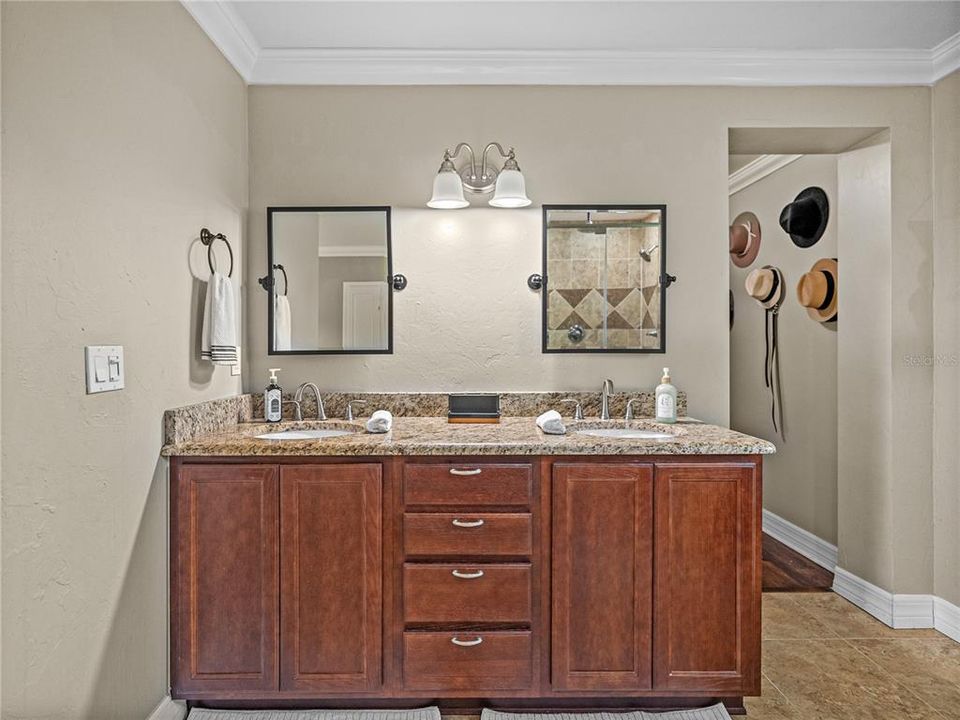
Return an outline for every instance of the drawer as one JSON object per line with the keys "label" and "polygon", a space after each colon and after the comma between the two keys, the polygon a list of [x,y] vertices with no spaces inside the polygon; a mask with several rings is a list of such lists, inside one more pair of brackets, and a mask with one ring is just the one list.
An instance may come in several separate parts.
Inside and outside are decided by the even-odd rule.
{"label": "drawer", "polygon": [[531,688],[533,678],[531,633],[527,631],[499,631],[495,632],[405,632],[403,639],[403,685],[407,690],[518,690]]}
{"label": "drawer", "polygon": [[446,507],[457,506],[505,506],[529,508],[532,500],[533,478],[532,464],[526,463],[511,464],[473,463],[467,460],[462,463],[448,464],[409,463],[405,465],[403,497],[406,505]]}
{"label": "drawer", "polygon": [[532,552],[532,515],[525,513],[408,513],[404,515],[403,536],[404,553],[408,557],[436,557],[441,556],[529,558]]}
{"label": "drawer", "polygon": [[406,563],[403,570],[403,586],[404,618],[407,623],[529,623],[531,619],[531,568],[529,564],[449,564],[425,565]]}

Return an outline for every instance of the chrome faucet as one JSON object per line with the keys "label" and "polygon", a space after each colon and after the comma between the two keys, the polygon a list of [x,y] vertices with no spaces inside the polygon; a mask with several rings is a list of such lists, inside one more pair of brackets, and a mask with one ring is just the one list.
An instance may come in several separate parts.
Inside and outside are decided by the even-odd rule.
{"label": "chrome faucet", "polygon": [[609,403],[609,396],[614,390],[613,380],[607,378],[603,383],[601,392],[602,394],[602,403],[600,416],[600,420],[610,420]]}
{"label": "chrome faucet", "polygon": [[322,421],[327,419],[321,395],[319,390],[316,384],[311,382],[306,382],[301,384],[295,394],[295,401],[301,405],[303,401],[304,390],[308,389],[312,390],[316,398],[317,412],[317,418],[315,419]]}
{"label": "chrome faucet", "polygon": [[641,398],[632,398],[628,400],[626,408],[625,419],[627,421],[631,421],[634,419],[633,408],[633,403],[641,401]]}

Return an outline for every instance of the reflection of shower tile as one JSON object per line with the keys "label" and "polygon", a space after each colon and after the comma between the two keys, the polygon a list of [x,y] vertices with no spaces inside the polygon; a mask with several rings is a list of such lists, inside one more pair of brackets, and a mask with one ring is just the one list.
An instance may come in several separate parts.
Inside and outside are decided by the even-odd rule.
{"label": "reflection of shower tile", "polygon": [[629,294],[617,307],[619,313],[629,324],[629,326],[635,328],[640,326],[646,307],[643,296],[639,290],[633,289]]}
{"label": "reflection of shower tile", "polygon": [[572,253],[571,238],[571,231],[564,229],[552,229],[548,231],[547,240],[547,260],[565,259],[569,259]]}
{"label": "reflection of shower tile", "polygon": [[644,332],[642,339],[642,345],[643,349],[659,349],[661,346],[661,340],[659,335],[653,336],[646,332]]}
{"label": "reflection of shower tile", "polygon": [[578,260],[584,259],[601,260],[604,258],[605,245],[604,235],[598,234],[577,232],[571,235],[571,258]]}
{"label": "reflection of shower tile", "polygon": [[611,329],[632,329],[633,327],[620,313],[614,310],[608,314],[606,319],[607,327]]}
{"label": "reflection of shower tile", "polygon": [[634,291],[634,288],[626,287],[622,288],[612,287],[608,287],[607,294],[607,298],[611,308],[616,308],[630,293]]}
{"label": "reflection of shower tile", "polygon": [[600,286],[602,267],[602,261],[598,260],[594,260],[580,259],[571,261],[570,278],[564,287],[586,289]]}
{"label": "reflection of shower tile", "polygon": [[601,326],[606,310],[606,302],[603,298],[601,292],[595,289],[588,293],[580,303],[576,307],[576,311],[586,322],[588,327],[594,328]]}
{"label": "reflection of shower tile", "polygon": [[572,279],[572,261],[568,260],[548,260],[547,265],[547,283],[550,288],[558,289],[570,287]]}
{"label": "reflection of shower tile", "polygon": [[638,257],[629,259],[628,276],[628,280],[627,284],[633,287],[642,287],[646,268],[649,264]]}
{"label": "reflection of shower tile", "polygon": [[576,289],[557,289],[556,292],[560,294],[570,305],[572,307],[576,307],[591,290],[588,288],[578,288]]}
{"label": "reflection of shower tile", "polygon": [[561,292],[551,290],[548,295],[547,312],[547,320],[548,328],[552,329],[556,329],[563,320],[573,311],[573,307],[563,296]]}
{"label": "reflection of shower tile", "polygon": [[592,327],[589,321],[584,319],[577,311],[573,311],[558,324],[558,329],[563,330],[567,330],[575,325],[579,325],[581,328],[588,329]]}
{"label": "reflection of shower tile", "polygon": [[607,285],[617,287],[630,285],[629,266],[628,260],[624,259],[608,259],[607,264]]}
{"label": "reflection of shower tile", "polygon": [[606,258],[627,259],[630,255],[630,230],[621,228],[614,228],[607,231]]}
{"label": "reflection of shower tile", "polygon": [[613,349],[630,349],[630,336],[631,330],[621,329],[609,329],[607,333],[608,342],[606,347]]}

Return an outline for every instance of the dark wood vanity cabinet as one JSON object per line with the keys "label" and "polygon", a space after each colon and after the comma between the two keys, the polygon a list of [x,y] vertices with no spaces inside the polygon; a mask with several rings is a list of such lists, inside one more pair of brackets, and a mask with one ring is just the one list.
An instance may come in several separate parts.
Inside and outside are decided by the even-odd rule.
{"label": "dark wood vanity cabinet", "polygon": [[216,705],[216,701],[267,704],[283,699],[322,706],[431,702],[508,707],[576,707],[669,706],[725,700],[734,708],[742,695],[759,694],[761,461],[758,456],[493,458],[174,458],[171,468],[171,620],[173,696]]}

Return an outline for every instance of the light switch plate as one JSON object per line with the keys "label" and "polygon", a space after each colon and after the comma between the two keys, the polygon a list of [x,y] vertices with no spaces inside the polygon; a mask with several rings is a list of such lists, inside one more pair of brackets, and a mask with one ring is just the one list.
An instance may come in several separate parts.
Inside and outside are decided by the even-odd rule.
{"label": "light switch plate", "polygon": [[122,346],[85,346],[86,392],[89,394],[124,389],[124,362]]}

